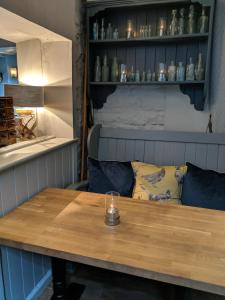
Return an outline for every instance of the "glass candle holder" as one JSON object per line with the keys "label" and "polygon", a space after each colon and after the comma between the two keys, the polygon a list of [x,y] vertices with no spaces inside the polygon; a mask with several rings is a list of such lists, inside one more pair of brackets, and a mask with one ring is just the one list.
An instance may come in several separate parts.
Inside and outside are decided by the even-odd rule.
{"label": "glass candle holder", "polygon": [[105,202],[105,224],[109,226],[115,226],[120,224],[120,216],[119,214],[118,203],[120,195],[119,193],[114,191],[111,191],[106,193]]}
{"label": "glass candle holder", "polygon": [[122,83],[126,83],[127,81],[127,68],[125,64],[121,64],[121,75],[120,82]]}
{"label": "glass candle holder", "polygon": [[158,72],[158,81],[166,81],[166,67],[164,63],[159,63]]}
{"label": "glass candle holder", "polygon": [[166,19],[162,17],[160,18],[159,19],[157,28],[157,32],[158,36],[162,36],[166,35]]}
{"label": "glass candle holder", "polygon": [[131,20],[128,20],[127,31],[127,39],[129,39],[133,38],[133,35],[132,22]]}

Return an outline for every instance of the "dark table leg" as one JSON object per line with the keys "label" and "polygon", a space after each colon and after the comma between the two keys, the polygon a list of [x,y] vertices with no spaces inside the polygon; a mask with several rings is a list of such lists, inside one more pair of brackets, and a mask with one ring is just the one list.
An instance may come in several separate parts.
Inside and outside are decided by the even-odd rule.
{"label": "dark table leg", "polygon": [[79,300],[85,288],[85,286],[79,284],[73,283],[68,287],[67,288],[66,281],[66,261],[62,259],[56,258],[52,258],[52,267],[53,287],[53,295],[51,299],[52,300]]}
{"label": "dark table leg", "polygon": [[60,299],[61,300],[65,300],[66,298],[66,261],[61,259],[56,258],[52,258],[51,260],[52,266],[53,287],[53,293],[52,300],[56,300]]}

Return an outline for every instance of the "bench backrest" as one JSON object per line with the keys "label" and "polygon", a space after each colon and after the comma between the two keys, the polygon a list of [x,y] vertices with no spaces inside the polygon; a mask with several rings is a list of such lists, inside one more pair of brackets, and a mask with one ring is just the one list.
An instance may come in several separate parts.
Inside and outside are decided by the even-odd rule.
{"label": "bench backrest", "polygon": [[127,161],[138,160],[143,162],[156,164],[159,165],[178,165],[190,162],[202,168],[215,170],[221,172],[225,172],[225,134],[210,134],[200,133],[156,131],[134,130],[118,128],[102,128],[101,125],[95,125],[90,132],[88,142],[88,151],[90,157],[101,160],[110,160]]}

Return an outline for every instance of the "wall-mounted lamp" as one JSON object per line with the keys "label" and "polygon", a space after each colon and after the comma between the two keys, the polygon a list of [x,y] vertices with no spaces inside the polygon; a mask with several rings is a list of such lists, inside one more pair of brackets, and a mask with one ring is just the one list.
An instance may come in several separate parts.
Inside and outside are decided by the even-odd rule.
{"label": "wall-mounted lamp", "polygon": [[0,84],[3,80],[3,74],[4,73],[0,72]]}
{"label": "wall-mounted lamp", "polygon": [[18,78],[18,71],[16,67],[11,67],[13,68],[9,68],[9,73],[11,78],[16,79]]}

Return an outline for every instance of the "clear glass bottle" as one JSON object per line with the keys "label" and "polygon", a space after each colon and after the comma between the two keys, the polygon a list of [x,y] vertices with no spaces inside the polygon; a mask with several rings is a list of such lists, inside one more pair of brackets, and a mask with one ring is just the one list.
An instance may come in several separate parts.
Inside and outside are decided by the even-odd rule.
{"label": "clear glass bottle", "polygon": [[195,69],[195,76],[196,80],[200,81],[203,80],[204,80],[205,74],[205,70],[203,62],[203,57],[202,53],[199,53],[198,57],[198,61]]}
{"label": "clear glass bottle", "polygon": [[104,40],[105,38],[105,32],[104,23],[104,19],[102,19],[101,28],[101,40]]}
{"label": "clear glass bottle", "polygon": [[113,38],[114,40],[118,40],[119,38],[119,33],[117,28],[116,27],[113,33]]}
{"label": "clear glass bottle", "polygon": [[119,66],[117,61],[117,57],[115,57],[114,56],[113,61],[111,69],[111,81],[114,82],[118,82],[119,78]]}
{"label": "clear glass bottle", "polygon": [[189,9],[189,13],[187,25],[187,32],[188,34],[192,34],[196,32],[196,22],[195,13],[195,9],[194,5],[190,5]]}
{"label": "clear glass bottle", "polygon": [[141,77],[141,81],[144,82],[146,81],[146,73],[147,72],[143,71]]}
{"label": "clear glass bottle", "polygon": [[129,80],[133,82],[135,81],[135,75],[134,68],[132,65],[130,73],[130,77]]}
{"label": "clear glass bottle", "polygon": [[107,28],[106,35],[106,39],[111,40],[113,37],[113,30],[111,24],[112,23],[109,23]]}
{"label": "clear glass bottle", "polygon": [[195,65],[194,65],[192,57],[190,57],[189,62],[189,64],[187,64],[186,69],[186,79],[187,81],[191,81],[195,80]]}
{"label": "clear glass bottle", "polygon": [[108,82],[109,80],[109,72],[108,59],[106,55],[105,55],[103,60],[102,73],[102,81],[104,82]]}
{"label": "clear glass bottle", "polygon": [[150,24],[148,27],[148,37],[151,37],[152,35],[152,26]]}
{"label": "clear glass bottle", "polygon": [[156,73],[154,71],[152,74],[152,81],[156,81]]}
{"label": "clear glass bottle", "polygon": [[170,67],[169,65],[168,68],[168,81],[175,81],[176,79],[176,66],[174,62],[175,61],[171,61]]}
{"label": "clear glass bottle", "polygon": [[206,9],[203,5],[201,15],[199,19],[198,29],[199,27],[199,33],[207,33],[208,31],[209,19],[207,15],[206,14]]}
{"label": "clear glass bottle", "polygon": [[148,25],[144,26],[144,38],[147,38],[148,36],[148,26],[146,26]]}
{"label": "clear glass bottle", "polygon": [[177,34],[178,30],[178,26],[177,11],[178,10],[174,9],[172,11],[171,21],[169,27],[169,35],[172,35],[173,36]]}
{"label": "clear glass bottle", "polygon": [[147,82],[150,82],[152,80],[152,76],[150,68],[147,73]]}
{"label": "clear glass bottle", "polygon": [[158,81],[166,81],[166,67],[164,63],[159,63],[158,72]]}
{"label": "clear glass bottle", "polygon": [[158,36],[162,36],[166,35],[166,30],[167,32],[166,27],[166,19],[162,17],[160,18],[159,19],[157,29],[157,34]]}
{"label": "clear glass bottle", "polygon": [[135,82],[140,82],[140,74],[139,70],[136,70],[135,77]]}
{"label": "clear glass bottle", "polygon": [[183,62],[179,62],[178,65],[176,75],[176,80],[179,81],[184,81],[185,79],[185,68],[183,64]]}
{"label": "clear glass bottle", "polygon": [[125,83],[127,82],[127,68],[125,64],[121,64],[121,70],[120,74],[121,74],[120,78],[120,82]]}
{"label": "clear glass bottle", "polygon": [[96,82],[100,82],[101,80],[101,67],[100,58],[98,55],[96,58],[95,66],[94,81]]}
{"label": "clear glass bottle", "polygon": [[139,35],[140,38],[143,38],[144,36],[144,31],[143,26],[140,26]]}
{"label": "clear glass bottle", "polygon": [[93,40],[95,40],[95,41],[99,39],[99,26],[97,22],[97,20],[93,25]]}
{"label": "clear glass bottle", "polygon": [[180,15],[179,14],[178,27],[178,34],[181,35],[185,34],[185,10],[186,9],[182,8],[179,13]]}

